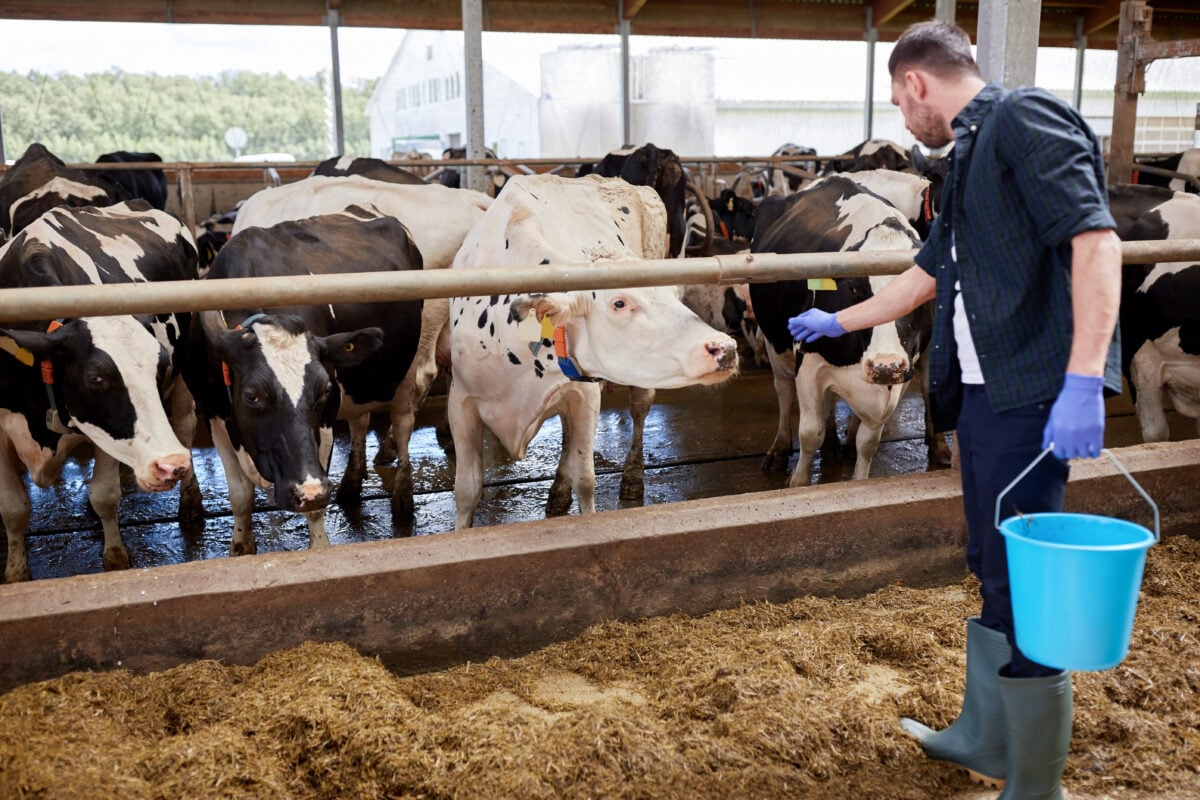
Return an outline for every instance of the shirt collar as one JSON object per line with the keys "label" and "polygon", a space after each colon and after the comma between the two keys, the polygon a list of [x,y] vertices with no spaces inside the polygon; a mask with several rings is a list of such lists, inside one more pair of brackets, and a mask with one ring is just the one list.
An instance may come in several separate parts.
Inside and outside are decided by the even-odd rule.
{"label": "shirt collar", "polygon": [[988,82],[978,93],[959,113],[952,122],[952,128],[956,141],[974,134],[982,123],[997,101],[1004,96],[1006,90],[999,84]]}

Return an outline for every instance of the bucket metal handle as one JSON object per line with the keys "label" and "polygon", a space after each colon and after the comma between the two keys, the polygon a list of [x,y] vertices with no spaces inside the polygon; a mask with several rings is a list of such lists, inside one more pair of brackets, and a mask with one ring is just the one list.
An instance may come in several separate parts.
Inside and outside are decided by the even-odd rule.
{"label": "bucket metal handle", "polygon": [[[1143,488],[1133,477],[1111,450],[1105,448],[1100,451],[1102,455],[1106,454],[1134,488],[1149,505],[1153,513],[1155,540],[1156,544],[1160,539],[1160,520],[1158,507]],[[1045,456],[1053,451],[1053,445],[1046,448],[1014,479],[1005,488],[997,497],[995,516],[995,527],[999,530],[1000,522],[1000,508],[1003,497],[1031,471],[1032,471]]]}

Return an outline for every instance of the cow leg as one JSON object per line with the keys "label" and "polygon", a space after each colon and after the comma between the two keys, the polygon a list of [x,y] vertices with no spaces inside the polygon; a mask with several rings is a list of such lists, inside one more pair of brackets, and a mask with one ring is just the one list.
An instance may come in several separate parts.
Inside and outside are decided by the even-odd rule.
{"label": "cow leg", "polygon": [[555,476],[549,489],[546,506],[546,517],[566,515],[569,511],[572,500],[571,478],[566,455],[570,449],[570,431],[568,421],[565,413],[560,416],[561,435],[560,459],[556,469]]}
{"label": "cow leg", "polygon": [[630,387],[630,411],[632,422],[632,428],[630,446],[621,480],[619,497],[623,501],[641,501],[644,496],[644,451],[643,442],[645,421],[655,397],[655,390]]}
{"label": "cow leg", "polygon": [[362,486],[366,474],[365,443],[370,420],[370,413],[356,414],[348,420],[350,436],[350,451],[345,470],[339,482],[335,497],[337,503],[342,506],[358,504],[361,500]]}
{"label": "cow leg", "polygon": [[762,462],[761,467],[763,471],[785,471],[789,462],[792,448],[791,418],[794,399],[796,395],[795,358],[794,353],[776,353],[769,345],[767,351],[772,370],[774,386],[779,409],[778,424],[775,437]]}
{"label": "cow leg", "polygon": [[[193,397],[182,379],[177,377],[169,392],[169,418],[172,429],[181,443],[190,450],[194,441],[197,424],[196,408]],[[196,476],[196,472],[193,468],[179,483],[179,519],[181,523],[203,520],[204,514],[201,491]]]}
{"label": "cow leg", "polygon": [[577,385],[578,391],[569,393],[561,415],[564,431],[564,445],[560,461],[560,470],[565,470],[578,503],[581,514],[595,513],[595,482],[594,441],[600,410],[601,396],[598,384]]}
{"label": "cow leg", "polygon": [[89,502],[99,518],[103,529],[103,546],[102,561],[106,571],[129,569],[130,559],[121,537],[117,522],[117,512],[121,494],[119,468],[119,462],[98,448],[95,453],[93,471],[88,487]]}
{"label": "cow leg", "polygon": [[826,427],[826,389],[818,384],[817,377],[805,368],[812,358],[803,362],[793,383],[799,408],[799,423],[798,427],[799,453],[796,466],[789,481],[789,487],[798,487],[810,485],[813,460],[825,439]]}
{"label": "cow leg", "polygon": [[853,480],[868,479],[873,458],[878,448],[884,428],[893,415],[907,387],[907,383],[888,386],[869,385],[856,383],[849,386],[842,385],[838,390],[845,392],[845,400],[855,412],[859,422],[854,433],[856,457]]}
{"label": "cow leg", "polygon": [[[841,442],[838,437],[837,426],[837,397],[831,393],[826,393],[823,401],[824,405],[825,423],[824,435],[820,447],[824,458],[841,458]],[[853,441],[854,433],[857,429],[859,420],[856,414],[851,409],[847,422],[847,431],[846,438],[847,442]]]}
{"label": "cow leg", "polygon": [[211,426],[213,441],[224,468],[234,525],[230,549],[230,556],[255,554],[257,550],[251,521],[254,497],[253,485],[242,469],[228,434],[224,420],[212,419]]}
{"label": "cow leg", "polygon": [[9,439],[0,433],[0,515],[6,530],[8,543],[5,582],[12,583],[31,580],[26,544],[26,535],[31,514],[31,502],[20,472],[19,461]]}
{"label": "cow leg", "polygon": [[915,377],[921,390],[924,409],[924,424],[925,430],[924,437],[927,448],[927,465],[931,468],[952,465],[954,460],[949,441],[947,436],[937,434],[934,429],[934,424],[931,411],[927,364],[925,359],[919,358],[915,366]]}
{"label": "cow leg", "polygon": [[390,407],[391,417],[391,431],[397,465],[391,490],[391,509],[393,518],[411,518],[415,511],[413,473],[410,458],[409,445],[415,425],[416,412],[423,395],[397,393]]}
{"label": "cow leg", "polygon": [[447,408],[455,449],[455,480],[456,530],[472,527],[474,515],[482,496],[483,482],[482,448],[484,427],[474,399],[458,388],[458,384],[452,380],[447,400]]}
{"label": "cow leg", "polygon": [[1169,428],[1163,407],[1163,361],[1154,345],[1145,341],[1135,354],[1130,365],[1130,377],[1136,392],[1135,409],[1141,430],[1144,442],[1149,443],[1169,440]]}
{"label": "cow leg", "polygon": [[325,509],[319,509],[314,511],[304,513],[307,522],[309,534],[309,548],[313,549],[326,548],[330,546],[324,524],[325,516]]}

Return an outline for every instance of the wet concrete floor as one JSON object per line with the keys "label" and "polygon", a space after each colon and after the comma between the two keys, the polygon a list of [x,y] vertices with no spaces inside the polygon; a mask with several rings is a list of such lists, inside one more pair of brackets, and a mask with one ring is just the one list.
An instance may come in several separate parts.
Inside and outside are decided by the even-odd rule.
{"label": "wet concrete floor", "polygon": [[[645,505],[785,488],[788,476],[781,472],[763,472],[759,466],[776,428],[777,407],[770,372],[754,367],[722,387],[661,391],[645,425]],[[441,533],[454,527],[453,456],[443,451],[434,427],[445,419],[444,397],[434,396],[423,407],[410,447],[417,506],[412,519],[393,521],[386,489],[393,472],[387,465],[369,467],[361,505],[351,508],[330,505],[325,524],[332,544]],[[232,527],[223,468],[212,446],[195,448],[194,465],[204,497],[205,520],[182,528],[177,520],[178,491],[152,495],[139,492],[127,474],[120,510],[121,529],[134,568],[227,556]],[[28,544],[33,579],[101,572],[102,536],[85,498],[90,462],[69,460],[58,483],[42,491],[28,482],[34,507]],[[550,419],[531,444],[526,459],[515,463],[489,435],[485,445],[485,493],[475,519],[477,527],[543,518],[548,489],[556,468],[561,436],[558,419]],[[606,391],[596,439],[597,511],[620,508],[619,485],[630,434],[627,390],[619,387]],[[926,471],[927,455],[923,437],[923,405],[917,393],[909,392],[887,429],[872,466],[872,478]],[[255,529],[259,553],[307,548],[307,528],[303,516],[275,509],[268,491],[256,490]],[[1129,400],[1125,397],[1109,400],[1106,444],[1113,448],[1141,442]],[[845,447],[842,454],[817,455],[813,483],[849,480],[853,466],[853,454]],[[1170,412],[1172,439],[1195,438],[1198,432],[1192,421]],[[335,480],[342,474],[348,445],[344,430],[337,437],[331,473]],[[368,466],[375,457],[382,427],[368,435]],[[839,402],[839,425],[843,435],[847,408]]]}

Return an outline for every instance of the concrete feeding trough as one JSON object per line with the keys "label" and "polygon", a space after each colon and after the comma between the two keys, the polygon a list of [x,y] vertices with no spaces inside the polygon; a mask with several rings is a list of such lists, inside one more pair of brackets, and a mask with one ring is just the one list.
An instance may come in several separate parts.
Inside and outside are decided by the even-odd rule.
{"label": "concrete feeding trough", "polygon": [[[0,690],[77,670],[124,668],[143,673],[206,657],[240,665],[305,641],[342,641],[404,674],[524,652],[577,634],[593,623],[683,612],[696,614],[762,600],[784,601],[803,594],[857,596],[893,582],[925,586],[960,580],[966,573],[963,545],[965,537],[957,472],[939,472],[747,494],[507,525],[409,539],[341,545],[326,550],[277,553],[0,586],[0,639],[7,647],[0,669]],[[1164,535],[1195,531],[1200,517],[1200,439],[1119,449],[1120,459],[1161,507]],[[1076,464],[1067,494],[1067,509],[1137,519],[1146,506],[1109,461]]]}

